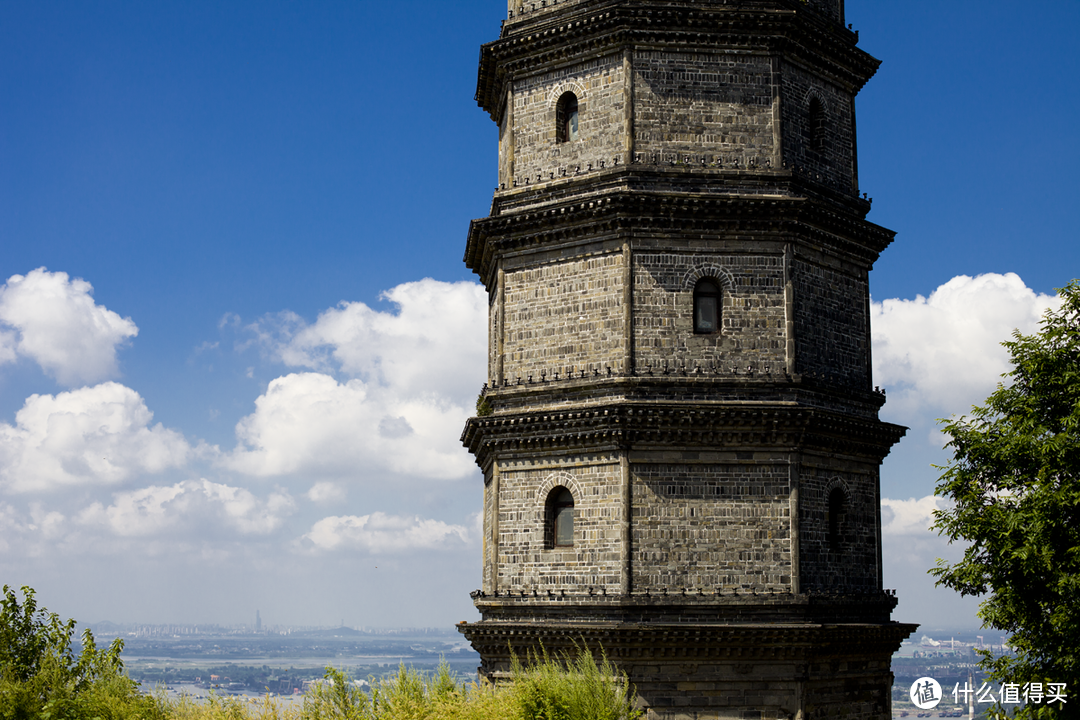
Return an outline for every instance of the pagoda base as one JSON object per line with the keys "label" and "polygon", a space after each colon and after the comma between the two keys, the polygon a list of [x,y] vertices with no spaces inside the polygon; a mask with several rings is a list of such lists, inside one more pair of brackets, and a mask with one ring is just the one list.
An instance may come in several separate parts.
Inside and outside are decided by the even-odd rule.
{"label": "pagoda base", "polygon": [[892,623],[641,623],[610,621],[563,622],[538,620],[530,621],[484,620],[457,626],[481,656],[480,674],[494,682],[510,679],[513,657],[573,657],[583,645],[597,657],[603,654],[628,676],[647,720],[809,720],[813,718],[881,720],[891,719],[892,655],[918,625]]}

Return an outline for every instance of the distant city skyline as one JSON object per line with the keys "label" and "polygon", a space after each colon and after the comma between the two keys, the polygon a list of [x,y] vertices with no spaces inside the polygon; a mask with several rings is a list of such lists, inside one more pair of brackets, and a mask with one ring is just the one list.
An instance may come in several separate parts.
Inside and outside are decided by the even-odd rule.
{"label": "distant city skyline", "polygon": [[[0,6],[0,286],[0,583],[36,587],[40,605],[77,621],[235,623],[297,624],[446,627],[476,617],[468,592],[480,585],[480,474],[458,439],[485,377],[487,296],[461,262],[469,219],[487,215],[495,182],[497,127],[473,103],[478,46],[497,38],[506,5],[495,0],[395,3],[114,3]],[[1080,4],[1055,0],[1022,9],[1004,0],[894,3],[848,0],[847,19],[883,66],[857,98],[860,189],[875,199],[869,219],[899,233],[871,273],[874,381],[888,390],[882,418],[911,428],[882,466],[884,577],[900,598],[894,619],[933,627],[977,625],[975,600],[935,587],[925,570],[960,553],[928,530],[937,465],[947,461],[935,418],[964,413],[987,396],[1008,366],[1000,344],[1016,328],[1032,332],[1055,290],[1080,273],[1080,249],[1073,217],[1080,149],[1073,127],[1080,112],[1080,60],[1070,33],[1080,25]]]}
{"label": "distant city skyline", "polygon": [[345,629],[356,633],[377,636],[410,635],[431,635],[459,637],[453,627],[375,627],[347,624],[319,625],[267,624],[260,629],[249,623],[222,625],[207,623],[120,623],[109,621],[101,621],[93,623],[80,623],[80,626],[88,628],[95,632],[131,634],[137,636],[205,635],[226,634],[250,634],[286,632],[297,633],[321,632]]}

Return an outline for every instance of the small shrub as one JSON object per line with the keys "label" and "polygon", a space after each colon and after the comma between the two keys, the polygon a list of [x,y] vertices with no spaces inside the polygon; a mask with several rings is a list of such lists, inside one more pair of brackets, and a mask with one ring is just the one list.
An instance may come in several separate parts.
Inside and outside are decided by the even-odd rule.
{"label": "small shrub", "polygon": [[83,648],[76,659],[72,643],[76,624],[74,620],[61,621],[58,615],[38,608],[33,589],[22,587],[23,599],[21,603],[12,589],[5,585],[0,603],[0,720],[36,720],[40,718],[61,718],[68,720],[166,720],[165,708],[157,699],[141,695],[134,682],[123,674],[123,664],[120,657],[124,642],[117,637],[107,649],[98,649],[91,631],[83,632]]}
{"label": "small shrub", "polygon": [[366,720],[371,717],[369,699],[366,693],[354,685],[345,673],[329,666],[324,673],[324,682],[314,686],[304,700],[304,705],[300,715],[303,720]]}
{"label": "small shrub", "polygon": [[576,658],[564,656],[562,664],[544,654],[542,658],[533,658],[530,667],[524,668],[515,656],[513,663],[513,691],[522,717],[526,720],[632,720],[641,716],[641,712],[636,709],[632,689],[626,676],[615,669],[604,654],[598,666],[588,646],[579,647]]}

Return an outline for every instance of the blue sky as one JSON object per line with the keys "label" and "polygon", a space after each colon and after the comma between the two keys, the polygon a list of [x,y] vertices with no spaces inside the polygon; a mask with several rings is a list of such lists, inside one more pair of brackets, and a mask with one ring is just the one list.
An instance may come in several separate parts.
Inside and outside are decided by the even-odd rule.
{"label": "blue sky", "polygon": [[[483,304],[461,259],[469,219],[487,214],[496,177],[496,127],[473,101],[479,44],[496,38],[506,5],[498,1],[418,2],[228,3],[116,2],[0,3],[0,406],[0,582],[36,586],[45,605],[80,620],[246,622],[260,609],[267,624],[439,625],[475,617],[467,593],[481,581],[475,520],[481,497],[480,477],[456,439],[483,377]],[[1080,4],[1072,0],[890,3],[850,0],[846,15],[882,68],[857,99],[861,186],[875,200],[870,219],[899,233],[874,270],[876,381],[890,390],[883,417],[913,428],[882,467],[888,584],[900,594],[899,620],[974,625],[973,604],[932,588],[922,571],[949,550],[923,528],[941,454],[933,422],[984,398],[1006,366],[996,344],[1018,326],[1030,331],[1053,291],[1080,273],[1076,223],[1080,57],[1073,36],[1080,23]],[[432,336],[422,307],[432,301],[456,310],[459,318]]]}

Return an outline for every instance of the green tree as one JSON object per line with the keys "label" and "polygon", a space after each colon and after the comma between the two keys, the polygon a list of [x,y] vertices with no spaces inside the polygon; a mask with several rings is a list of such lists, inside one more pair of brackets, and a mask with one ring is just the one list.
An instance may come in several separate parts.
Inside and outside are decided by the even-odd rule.
{"label": "green tree", "polygon": [[1030,336],[1015,332],[1011,341],[1003,343],[1011,355],[1012,369],[982,407],[973,407],[972,416],[943,422],[953,456],[937,484],[936,495],[951,500],[949,509],[936,511],[933,527],[952,541],[969,542],[961,561],[951,565],[942,560],[931,571],[938,583],[966,595],[987,596],[978,610],[984,626],[1010,632],[1013,654],[994,657],[985,652],[981,663],[997,683],[1066,683],[1071,696],[1067,705],[1028,704],[1018,715],[1024,717],[1065,717],[1080,704],[1080,281],[1074,280],[1058,292],[1062,306],[1045,314],[1040,331]]}
{"label": "green tree", "polygon": [[155,698],[140,695],[134,683],[124,675],[120,654],[124,643],[118,638],[106,649],[98,649],[89,629],[83,634],[81,651],[76,658],[72,641],[76,625],[74,620],[61,621],[58,615],[38,608],[34,591],[26,586],[22,588],[23,599],[21,603],[13,590],[5,585],[0,603],[0,720],[91,720],[155,720],[164,716]]}

